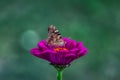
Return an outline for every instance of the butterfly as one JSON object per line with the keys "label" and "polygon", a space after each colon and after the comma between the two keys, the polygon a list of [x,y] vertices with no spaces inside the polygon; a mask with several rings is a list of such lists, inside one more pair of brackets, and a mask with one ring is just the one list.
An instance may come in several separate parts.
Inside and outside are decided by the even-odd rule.
{"label": "butterfly", "polygon": [[52,25],[51,24],[48,28],[48,37],[46,41],[47,43],[47,45],[51,45],[56,47],[60,46],[64,46],[65,45],[65,41],[63,40],[61,35],[58,29],[56,29],[56,27]]}

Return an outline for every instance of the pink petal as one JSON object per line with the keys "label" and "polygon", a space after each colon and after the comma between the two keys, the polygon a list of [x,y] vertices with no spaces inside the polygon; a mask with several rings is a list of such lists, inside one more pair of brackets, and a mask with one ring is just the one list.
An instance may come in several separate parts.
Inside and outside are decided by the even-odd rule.
{"label": "pink petal", "polygon": [[81,50],[77,48],[75,48],[71,50],[70,49],[70,53],[76,54],[77,53]]}
{"label": "pink petal", "polygon": [[84,47],[83,42],[78,42],[77,44],[77,48],[83,48]]}
{"label": "pink petal", "polygon": [[65,64],[66,60],[65,57],[66,53],[67,55],[69,51],[65,50],[61,50],[61,51],[51,54],[50,55],[51,62],[54,64],[60,64],[58,65],[62,64]]}
{"label": "pink petal", "polygon": [[84,48],[77,53],[78,57],[80,57],[86,54],[87,54],[88,51],[87,48]]}
{"label": "pink petal", "polygon": [[39,49],[41,49],[43,51],[48,49],[46,45],[46,41],[44,39],[42,42],[41,40],[38,44]]}
{"label": "pink petal", "polygon": [[54,54],[54,52],[49,50],[46,50],[42,52],[38,49],[37,48],[33,48],[32,50],[31,48],[31,53],[35,56],[46,60],[50,61],[50,54]]}
{"label": "pink petal", "polygon": [[66,42],[65,47],[69,49],[70,50],[76,47],[77,43],[75,40],[71,40],[68,38],[64,38],[62,39]]}
{"label": "pink petal", "polygon": [[64,57],[66,57],[66,63],[69,64],[71,63],[69,62],[71,62],[77,58],[75,54],[68,54]]}

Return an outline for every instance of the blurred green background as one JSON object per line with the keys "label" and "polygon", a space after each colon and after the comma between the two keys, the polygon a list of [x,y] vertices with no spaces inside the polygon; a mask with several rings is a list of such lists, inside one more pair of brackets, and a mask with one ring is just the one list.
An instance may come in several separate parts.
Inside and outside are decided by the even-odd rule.
{"label": "blurred green background", "polygon": [[32,47],[36,47],[38,42],[39,41],[47,38],[47,30],[48,26],[52,24],[54,25],[59,29],[63,36],[65,36],[69,37],[78,41],[83,41],[85,46],[89,49],[89,54],[73,62],[72,63],[70,67],[65,70],[63,76],[63,80],[120,80],[120,0],[0,0],[0,80],[57,80],[56,77],[56,71],[52,66],[51,67],[47,61],[40,59],[31,55],[29,51]]}

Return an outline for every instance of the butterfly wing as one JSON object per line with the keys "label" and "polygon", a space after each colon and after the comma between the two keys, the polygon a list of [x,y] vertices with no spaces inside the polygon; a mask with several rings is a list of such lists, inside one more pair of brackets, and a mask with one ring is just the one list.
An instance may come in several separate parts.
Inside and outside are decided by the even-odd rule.
{"label": "butterfly wing", "polygon": [[63,46],[65,43],[63,40],[61,35],[58,29],[56,29],[56,27],[52,25],[50,27],[49,25],[48,32],[47,45],[59,46]]}

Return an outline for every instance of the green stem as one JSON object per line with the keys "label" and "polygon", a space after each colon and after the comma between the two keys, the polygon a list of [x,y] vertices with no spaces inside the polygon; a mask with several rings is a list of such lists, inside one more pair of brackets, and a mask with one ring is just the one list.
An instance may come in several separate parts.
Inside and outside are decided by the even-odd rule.
{"label": "green stem", "polygon": [[58,70],[57,77],[58,80],[62,80],[62,70]]}

